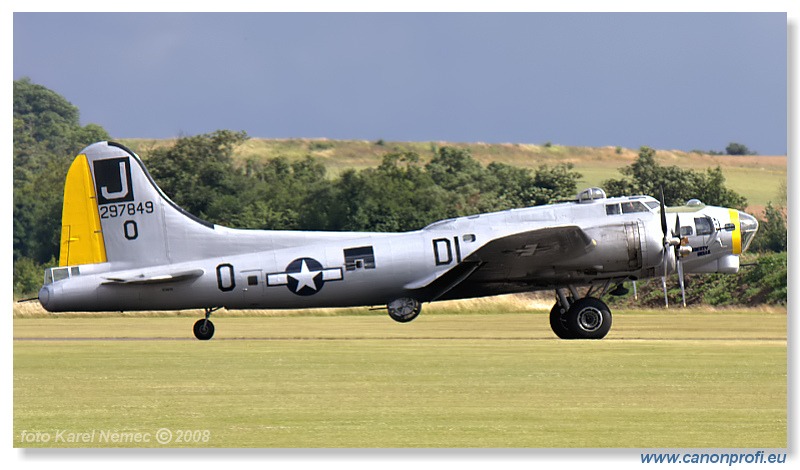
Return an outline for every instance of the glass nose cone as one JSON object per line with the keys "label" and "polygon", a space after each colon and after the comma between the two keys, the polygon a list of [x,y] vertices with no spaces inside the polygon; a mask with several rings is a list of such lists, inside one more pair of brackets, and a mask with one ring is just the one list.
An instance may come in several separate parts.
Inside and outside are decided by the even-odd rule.
{"label": "glass nose cone", "polygon": [[742,252],[746,251],[750,244],[758,229],[758,222],[754,217],[746,213],[739,211],[739,215],[742,244]]}

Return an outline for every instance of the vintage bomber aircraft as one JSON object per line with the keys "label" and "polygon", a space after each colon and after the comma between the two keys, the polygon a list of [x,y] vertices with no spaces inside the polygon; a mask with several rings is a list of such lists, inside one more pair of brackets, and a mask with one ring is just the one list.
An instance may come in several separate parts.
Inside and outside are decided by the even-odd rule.
{"label": "vintage bomber aircraft", "polygon": [[607,198],[603,191],[595,187],[581,192],[575,201],[443,220],[411,233],[391,233],[237,230],[211,224],[183,211],[160,190],[138,156],[120,144],[102,141],[85,148],[71,164],[65,186],[59,267],[47,269],[39,300],[48,311],[124,311],[204,308],[206,316],[195,323],[193,332],[199,340],[211,339],[215,329],[208,317],[217,309],[262,309],[385,305],[392,320],[409,322],[418,316],[423,302],[552,289],[557,299],[549,317],[552,329],[562,339],[600,339],[611,328],[612,314],[600,297],[624,291],[623,281],[663,276],[676,271],[737,273],[740,255],[748,246],[759,227],[753,216],[731,209],[707,206],[695,201],[680,212],[667,212],[662,201],[649,196]]}

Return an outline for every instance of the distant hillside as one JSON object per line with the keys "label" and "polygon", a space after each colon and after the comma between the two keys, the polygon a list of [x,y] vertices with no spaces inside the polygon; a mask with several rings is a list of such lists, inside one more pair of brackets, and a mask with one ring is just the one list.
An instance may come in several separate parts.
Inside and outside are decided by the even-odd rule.
{"label": "distant hillside", "polygon": [[[463,143],[431,142],[393,142],[345,141],[321,139],[265,139],[253,138],[238,149],[235,156],[243,161],[247,159],[266,159],[282,156],[292,160],[311,155],[323,161],[331,175],[335,175],[348,168],[365,168],[379,165],[384,154],[391,152],[410,150],[419,154],[424,160],[432,157],[439,146],[451,146],[469,149],[473,156],[485,165],[493,161],[501,162],[522,167],[535,168],[542,164],[573,163],[576,170],[583,175],[582,186],[600,186],[603,180],[620,177],[618,170],[634,161],[638,153],[638,149],[607,147],[579,147],[555,145]],[[779,187],[787,182],[787,156],[715,156],[671,150],[657,150],[657,157],[661,165],[674,165],[695,170],[720,166],[727,180],[727,186],[747,197],[752,211],[760,212],[768,201],[779,202]],[[151,149],[171,144],[173,140],[137,139],[121,139],[119,140],[145,158]]]}

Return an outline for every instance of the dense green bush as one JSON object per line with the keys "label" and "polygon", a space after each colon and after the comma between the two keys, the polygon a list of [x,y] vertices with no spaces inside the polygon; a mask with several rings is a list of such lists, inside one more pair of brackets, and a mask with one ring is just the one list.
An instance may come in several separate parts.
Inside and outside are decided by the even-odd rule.
{"label": "dense green bush", "polygon": [[759,228],[758,233],[751,244],[750,250],[764,252],[768,251],[775,252],[787,251],[788,245],[788,239],[786,213],[784,208],[774,206],[770,201],[765,208],[764,219],[759,219]]}
{"label": "dense green bush", "polygon": [[[787,253],[759,253],[742,255],[742,265],[738,274],[687,274],[685,280],[687,305],[696,305],[728,306],[743,305],[752,306],[764,304],[785,305],[787,301]],[[639,299],[634,300],[632,291],[621,297],[607,297],[611,305],[634,308],[639,307],[664,307],[664,296],[660,278],[639,281],[637,284]],[[668,294],[671,307],[678,306],[680,301],[680,290],[677,276],[673,275],[668,278]]]}
{"label": "dense green bush", "polygon": [[655,159],[656,151],[648,147],[641,147],[637,160],[629,166],[619,169],[624,178],[618,179],[611,179],[604,182],[603,186],[609,196],[635,195],[639,194],[656,195],[663,189],[665,201],[667,206],[684,205],[689,199],[696,198],[710,205],[743,209],[747,206],[747,199],[725,186],[725,180],[720,167],[709,169],[704,172],[697,172],[675,166],[663,166],[657,163]]}

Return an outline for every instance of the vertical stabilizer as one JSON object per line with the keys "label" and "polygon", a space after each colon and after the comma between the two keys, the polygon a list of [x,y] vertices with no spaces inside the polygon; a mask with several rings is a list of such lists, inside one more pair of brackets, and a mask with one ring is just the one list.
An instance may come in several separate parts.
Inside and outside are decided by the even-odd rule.
{"label": "vertical stabilizer", "polygon": [[75,159],[69,169],[65,183],[62,216],[62,228],[60,246],[59,266],[101,263],[106,261],[106,250],[96,200],[95,188],[92,178],[87,159],[85,154],[80,154]]}
{"label": "vertical stabilizer", "polygon": [[111,142],[99,142],[86,147],[76,159],[68,175],[62,236],[62,265],[69,265],[104,262],[115,263],[114,270],[167,264],[186,260],[204,255],[203,247],[214,246],[211,238],[214,233],[214,226],[187,213],[168,198],[157,186],[137,155],[122,145]]}

